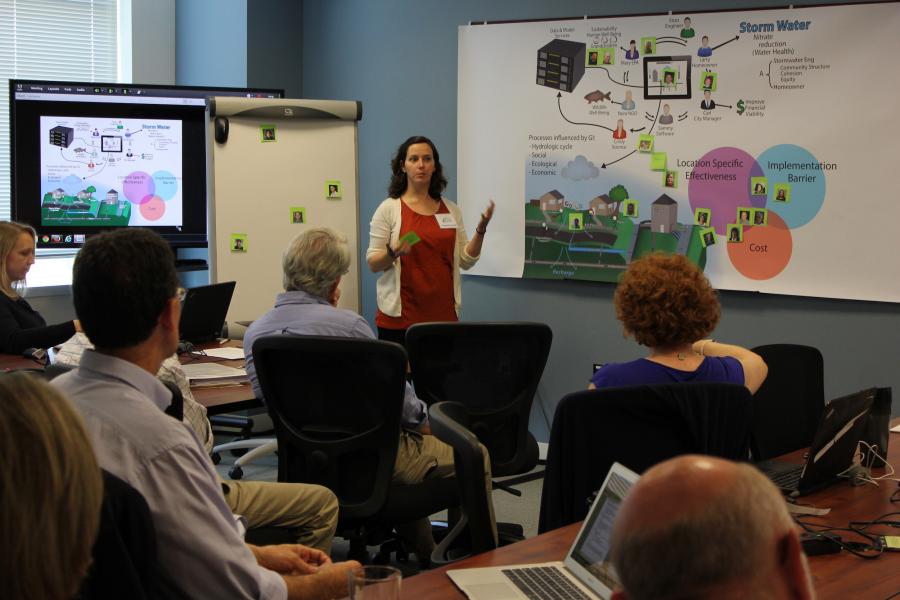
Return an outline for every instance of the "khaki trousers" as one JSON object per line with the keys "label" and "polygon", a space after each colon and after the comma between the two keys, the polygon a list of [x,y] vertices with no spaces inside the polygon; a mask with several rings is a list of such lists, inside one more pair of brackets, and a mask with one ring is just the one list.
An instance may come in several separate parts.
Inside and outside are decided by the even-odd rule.
{"label": "khaki trousers", "polygon": [[318,485],[275,482],[222,480],[223,488],[228,490],[224,496],[233,513],[244,516],[248,522],[248,528],[269,526],[291,529],[298,543],[321,550],[329,555],[338,517],[338,502],[336,496],[328,489]]}
{"label": "khaki trousers", "polygon": [[[393,478],[395,482],[403,484],[415,484],[432,477],[449,477],[454,475],[453,448],[431,435],[424,435],[408,430],[402,430],[394,470]],[[425,518],[396,526],[398,534],[412,546],[420,560],[428,558],[435,546],[429,519]],[[482,446],[484,458],[485,481],[491,525],[495,542],[497,538],[496,525],[492,497],[492,485],[490,460],[487,449]]]}

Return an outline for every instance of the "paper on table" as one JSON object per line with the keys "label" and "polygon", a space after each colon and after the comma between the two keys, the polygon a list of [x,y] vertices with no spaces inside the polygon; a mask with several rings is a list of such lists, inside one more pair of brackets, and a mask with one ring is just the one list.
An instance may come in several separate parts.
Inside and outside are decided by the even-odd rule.
{"label": "paper on table", "polygon": [[244,352],[242,348],[228,347],[223,347],[219,348],[206,349],[203,351],[206,356],[230,360],[240,360],[245,358]]}
{"label": "paper on table", "polygon": [[794,515],[809,515],[822,516],[830,513],[831,508],[820,508],[807,505],[799,505],[787,502],[787,506],[790,513]]}
{"label": "paper on table", "polygon": [[891,431],[900,433],[900,424],[899,424],[892,428],[891,427]]}
{"label": "paper on table", "polygon": [[212,362],[205,363],[193,363],[182,365],[185,374],[191,382],[198,381],[225,382],[246,379],[246,371]]}

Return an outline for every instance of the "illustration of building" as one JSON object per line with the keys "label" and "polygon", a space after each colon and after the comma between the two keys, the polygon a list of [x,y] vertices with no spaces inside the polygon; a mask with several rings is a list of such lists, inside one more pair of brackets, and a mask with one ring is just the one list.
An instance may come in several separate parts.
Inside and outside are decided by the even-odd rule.
{"label": "illustration of building", "polygon": [[558,191],[554,189],[544,194],[538,199],[540,203],[540,207],[542,211],[559,211],[563,209],[565,203],[563,195]]}
{"label": "illustration of building", "polygon": [[615,209],[616,203],[607,194],[603,194],[596,197],[590,201],[589,207],[596,216],[610,216],[615,214]]}
{"label": "illustration of building", "polygon": [[82,191],[77,192],[76,197],[78,200],[83,201],[88,201],[90,198],[90,193],[85,190],[80,190]]}
{"label": "illustration of building", "polygon": [[59,126],[54,126],[49,133],[49,144],[66,148],[72,143],[74,136],[74,129],[69,127]]}
{"label": "illustration of building", "polygon": [[572,92],[580,81],[585,71],[585,59],[586,47],[585,43],[559,39],[555,39],[538,50],[537,55],[537,69],[536,84],[568,92]]}
{"label": "illustration of building", "polygon": [[104,203],[108,205],[113,205],[117,204],[118,200],[118,193],[115,189],[110,189],[107,193],[105,198]]}
{"label": "illustration of building", "polygon": [[65,195],[65,191],[61,188],[57,188],[51,192],[52,198],[53,200],[57,201],[62,200]]}
{"label": "illustration of building", "polygon": [[653,232],[660,233],[672,233],[677,222],[677,202],[667,195],[663,193],[657,200],[652,203],[651,210],[651,228]]}

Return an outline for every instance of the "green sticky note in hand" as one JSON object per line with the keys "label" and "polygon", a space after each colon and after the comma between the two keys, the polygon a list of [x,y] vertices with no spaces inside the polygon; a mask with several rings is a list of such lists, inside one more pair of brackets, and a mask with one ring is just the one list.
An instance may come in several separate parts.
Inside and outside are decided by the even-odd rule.
{"label": "green sticky note in hand", "polygon": [[411,231],[406,234],[400,238],[400,242],[406,242],[410,246],[412,246],[419,242],[421,239],[417,233],[413,231]]}

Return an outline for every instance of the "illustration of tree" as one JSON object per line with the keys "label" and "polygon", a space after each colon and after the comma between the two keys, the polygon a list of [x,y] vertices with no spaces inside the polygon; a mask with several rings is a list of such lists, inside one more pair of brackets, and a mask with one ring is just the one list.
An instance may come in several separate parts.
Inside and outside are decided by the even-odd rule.
{"label": "illustration of tree", "polygon": [[85,191],[88,193],[90,199],[96,191],[96,188],[92,185],[87,187]]}
{"label": "illustration of tree", "polygon": [[629,196],[627,189],[623,185],[619,184],[610,189],[608,194],[610,199],[615,203],[615,207],[614,214],[619,214],[620,204],[627,199]]}

